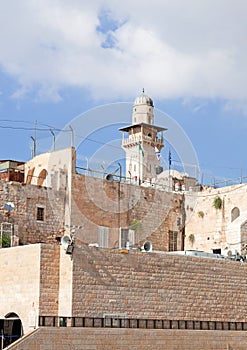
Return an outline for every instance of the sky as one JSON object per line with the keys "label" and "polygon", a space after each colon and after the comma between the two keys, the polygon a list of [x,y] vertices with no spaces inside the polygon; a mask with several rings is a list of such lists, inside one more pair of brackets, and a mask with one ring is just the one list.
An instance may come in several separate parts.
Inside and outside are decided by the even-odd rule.
{"label": "sky", "polygon": [[[96,0],[92,1],[70,0],[0,0],[0,144],[1,148],[0,159],[13,159],[25,161],[32,157],[36,124],[37,154],[53,149],[53,139],[65,134],[75,138],[78,145],[78,161],[84,161],[96,153],[101,160],[114,149],[120,148],[121,134],[117,128],[131,123],[131,106],[144,87],[145,93],[152,97],[157,113],[162,112],[166,117],[159,119],[159,125],[166,127],[171,122],[183,131],[200,166],[200,181],[208,183],[247,176],[246,150],[247,146],[247,40],[247,4],[245,0],[172,0],[136,1]],[[173,166],[180,158],[176,149],[176,141],[168,128],[165,135],[167,141],[161,155],[166,161],[168,149],[172,148]],[[121,111],[124,115],[108,118],[104,106],[114,106],[128,103]],[[78,119],[82,131],[85,125],[88,133],[78,132]],[[110,144],[105,153],[101,151],[105,144]],[[181,135],[178,131],[177,138]]]}

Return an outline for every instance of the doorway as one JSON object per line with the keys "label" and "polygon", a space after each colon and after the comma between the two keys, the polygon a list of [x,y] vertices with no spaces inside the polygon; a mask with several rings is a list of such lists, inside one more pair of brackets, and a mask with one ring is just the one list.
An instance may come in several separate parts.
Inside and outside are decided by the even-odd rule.
{"label": "doorway", "polygon": [[17,314],[13,313],[8,313],[5,318],[1,319],[0,320],[0,350],[4,349],[6,347],[11,344],[18,339],[23,335],[23,329],[21,320],[18,316]]}

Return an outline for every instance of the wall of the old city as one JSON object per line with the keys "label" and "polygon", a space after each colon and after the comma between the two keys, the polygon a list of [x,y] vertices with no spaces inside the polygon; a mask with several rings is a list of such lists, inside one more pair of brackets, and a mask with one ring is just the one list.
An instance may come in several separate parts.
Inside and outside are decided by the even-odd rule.
{"label": "wall of the old city", "polygon": [[247,264],[225,260],[192,257],[186,256],[172,255],[165,253],[149,253],[132,251],[128,253],[117,250],[104,249],[82,246],[75,248],[73,259],[74,263],[73,280],[73,316],[78,317],[87,316],[102,317],[106,314],[124,314],[130,318],[172,319],[177,320],[218,321],[238,321],[245,322],[247,318],[245,310],[247,297],[246,282]]}
{"label": "wall of the old city", "polygon": [[54,316],[58,316],[59,302],[59,290],[60,268],[60,244],[42,244],[41,247],[40,270],[40,295],[39,314],[45,314]]}
{"label": "wall of the old city", "polygon": [[[187,193],[185,197],[185,207],[188,218],[186,226],[186,232],[185,249],[203,250],[209,252],[213,252],[214,249],[221,249],[222,253],[227,254],[230,249],[234,254],[237,250],[240,254],[244,251],[241,242],[245,243],[247,235],[244,228],[247,218],[246,200],[247,188],[247,184],[237,184],[239,185],[224,187],[219,189],[207,188],[200,192],[196,193]],[[216,197],[220,197],[222,200],[222,209],[215,209],[213,204]],[[240,216],[233,220],[232,217],[232,212],[234,208],[238,208]],[[194,241],[191,239],[193,234]]]}
{"label": "wall of the old city", "polygon": [[47,327],[38,329],[32,334],[13,344],[9,349],[14,350],[44,350],[42,349],[65,350],[69,349],[74,350],[85,350],[92,349],[96,350],[109,349],[121,349],[151,350],[155,349],[160,350],[166,349],[173,350],[181,349],[186,350],[196,349],[213,350],[246,350],[247,336],[246,332],[218,331],[203,331],[173,330],[159,330],[137,329],[105,329],[77,328],[51,328]]}
{"label": "wall of the old city", "polygon": [[[89,247],[86,245],[76,246],[72,256],[65,254],[61,246],[54,244],[37,244],[28,246],[0,249],[1,264],[3,267],[5,284],[1,286],[1,293],[7,301],[0,306],[8,309],[0,311],[4,317],[7,313],[13,312],[22,315],[18,308],[24,306],[23,313],[29,315],[33,311],[32,307],[37,308],[37,300],[39,308],[38,314],[42,316],[81,317],[102,317],[106,314],[123,314],[130,318],[138,318],[205,321],[246,322],[247,318],[245,313],[247,296],[246,285],[247,264],[227,260],[202,258],[174,255],[166,253],[130,251]],[[69,270],[69,266],[73,267],[71,274],[67,271],[63,272],[60,265],[61,259],[65,261],[63,265]],[[17,289],[12,295],[17,295],[17,299],[11,297],[10,290]],[[19,296],[21,303],[15,303]],[[28,283],[34,286],[27,289]],[[26,306],[25,299],[30,305]]]}
{"label": "wall of the old city", "polygon": [[181,249],[182,241],[182,233],[178,218],[180,218],[181,224],[183,219],[183,195],[176,193],[169,193],[164,191],[122,183],[116,181],[108,182],[106,180],[82,175],[74,175],[72,181],[72,223],[77,226],[82,226],[82,228],[77,230],[77,238],[83,242],[92,243],[98,241],[98,226],[102,226],[109,227],[110,232],[109,237],[108,247],[118,247],[119,233],[118,227],[128,228],[134,220],[141,222],[141,228],[136,235],[136,244],[148,239],[152,241],[153,248],[157,250],[169,250],[168,234],[169,230],[178,231],[178,248]]}

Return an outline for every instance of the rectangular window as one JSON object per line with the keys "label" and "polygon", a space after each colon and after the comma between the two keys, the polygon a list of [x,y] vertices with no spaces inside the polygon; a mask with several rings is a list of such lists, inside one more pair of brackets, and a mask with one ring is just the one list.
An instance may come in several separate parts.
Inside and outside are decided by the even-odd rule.
{"label": "rectangular window", "polygon": [[121,228],[121,247],[124,248],[126,247],[126,244],[128,240],[128,231],[130,230]]}
{"label": "rectangular window", "polygon": [[108,243],[109,229],[108,227],[100,226],[98,228],[98,241],[99,247],[106,248],[108,248]]}
{"label": "rectangular window", "polygon": [[169,231],[169,251],[177,251],[177,244],[178,232],[176,231]]}
{"label": "rectangular window", "polygon": [[131,247],[134,245],[135,241],[135,231],[127,228],[121,228],[121,246],[122,248]]}
{"label": "rectangular window", "polygon": [[221,249],[219,248],[217,249],[213,249],[213,254],[221,254]]}
{"label": "rectangular window", "polygon": [[13,236],[13,224],[9,223],[1,223],[0,232],[0,248],[4,248],[12,246]]}
{"label": "rectangular window", "polygon": [[42,207],[37,207],[37,221],[44,221],[44,208]]}

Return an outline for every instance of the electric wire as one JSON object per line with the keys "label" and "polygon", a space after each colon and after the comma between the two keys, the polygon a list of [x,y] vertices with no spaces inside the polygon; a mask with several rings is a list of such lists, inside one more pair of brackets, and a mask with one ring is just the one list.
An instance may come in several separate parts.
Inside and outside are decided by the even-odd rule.
{"label": "electric wire", "polygon": [[[67,129],[63,129],[46,124],[40,123],[38,123],[38,125],[45,126],[45,128],[35,127],[34,126],[30,127],[20,126],[0,125],[0,129],[8,129],[17,130],[32,131],[49,132],[50,134],[51,130],[59,132],[71,133],[71,130]],[[118,146],[107,143],[102,141],[96,140],[90,137],[84,136],[83,137],[80,135],[75,133],[75,137],[83,139],[83,141],[87,141],[91,142],[108,147],[116,149],[122,150],[121,146]],[[24,120],[4,119],[0,119],[0,122],[17,123],[22,123],[33,124],[33,122]],[[181,164],[183,165],[184,163],[178,160],[173,158],[172,160],[173,164]],[[227,191],[223,193],[228,193],[234,191],[236,191],[242,185],[247,185],[245,184],[246,183],[242,184],[237,188],[231,189]],[[198,164],[189,163],[187,164],[186,162],[186,165],[197,166],[198,168]],[[214,194],[206,194],[208,195],[204,195],[204,197],[208,197],[216,195]],[[238,168],[228,167],[223,167],[221,168],[230,169],[236,169]],[[229,182],[235,180],[233,179],[229,180],[226,180]],[[242,177],[242,179],[247,179],[247,177]],[[223,181],[219,183],[226,183],[226,181]],[[164,157],[162,157],[162,158],[164,162]],[[232,185],[235,186],[237,185]]]}

